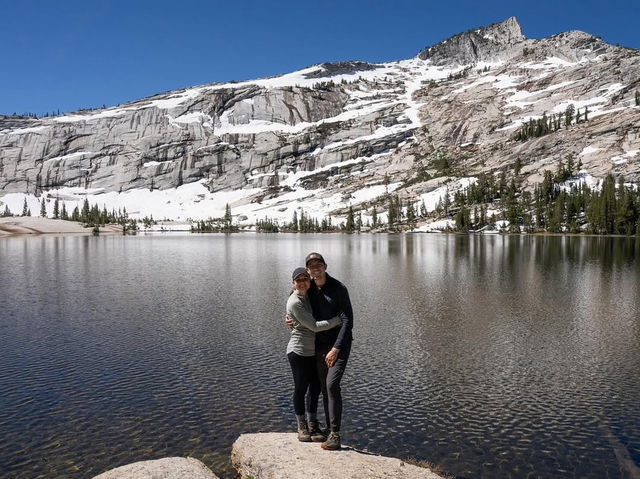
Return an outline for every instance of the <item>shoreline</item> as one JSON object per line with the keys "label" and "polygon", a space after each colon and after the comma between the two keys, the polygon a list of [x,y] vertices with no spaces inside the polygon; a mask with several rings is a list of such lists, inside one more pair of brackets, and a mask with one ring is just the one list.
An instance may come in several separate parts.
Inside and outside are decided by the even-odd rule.
{"label": "shoreline", "polygon": [[[376,454],[345,445],[340,450],[327,452],[321,449],[317,443],[299,442],[295,433],[282,433],[272,432],[241,434],[233,443],[229,461],[238,478],[247,479],[300,478],[339,478],[343,477],[356,478],[364,477],[374,479],[453,479],[454,477],[429,464]],[[151,478],[180,479],[220,479],[217,475],[199,459],[192,457],[174,457],[138,461],[110,469],[92,477],[96,479],[147,479]]]}
{"label": "shoreline", "polygon": [[[0,238],[52,235],[66,236],[83,235],[93,235],[92,228],[84,226],[80,223],[63,220],[38,217],[27,217],[8,217],[0,218]],[[115,234],[122,234],[122,228],[118,225],[106,225],[100,229],[100,234],[114,235]]]}
{"label": "shoreline", "polygon": [[[80,223],[65,220],[39,217],[19,216],[17,217],[0,217],[0,239],[14,237],[43,236],[72,236],[93,235],[93,229]],[[500,236],[579,237],[640,239],[638,235],[624,235],[616,234],[600,235],[589,233],[556,233],[548,232],[518,233],[494,231],[470,232],[466,233],[451,231],[408,231],[360,231],[348,233],[343,231],[329,231],[312,234],[345,234],[349,235],[386,234],[390,235],[405,234],[440,234],[462,236]],[[171,226],[185,226],[185,223],[165,221],[146,229],[141,229],[135,234],[154,234],[161,233],[219,234],[258,233],[254,230],[241,230],[233,233],[215,232],[192,232],[190,228],[171,228]],[[122,235],[122,226],[115,224],[110,224],[100,227],[99,235]],[[305,234],[298,232],[264,233],[267,234]]]}

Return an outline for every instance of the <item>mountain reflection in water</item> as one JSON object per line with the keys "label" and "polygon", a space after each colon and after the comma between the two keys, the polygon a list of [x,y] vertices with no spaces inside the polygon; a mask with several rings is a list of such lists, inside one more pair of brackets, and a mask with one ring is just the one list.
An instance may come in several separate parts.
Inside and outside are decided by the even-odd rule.
{"label": "mountain reflection in water", "polygon": [[191,456],[201,459],[222,477],[234,477],[227,460],[232,443],[240,433],[293,430],[292,377],[284,353],[289,332],[282,322],[291,272],[312,249],[324,253],[329,272],[348,285],[355,312],[354,346],[343,384],[345,400],[344,439],[347,444],[389,456],[427,460],[460,477],[637,477],[640,460],[640,294],[638,261],[640,241],[630,238],[535,236],[381,235],[265,235],[239,234],[118,237],[46,237],[1,239],[0,249],[0,477],[88,477],[125,463],[168,456]]}

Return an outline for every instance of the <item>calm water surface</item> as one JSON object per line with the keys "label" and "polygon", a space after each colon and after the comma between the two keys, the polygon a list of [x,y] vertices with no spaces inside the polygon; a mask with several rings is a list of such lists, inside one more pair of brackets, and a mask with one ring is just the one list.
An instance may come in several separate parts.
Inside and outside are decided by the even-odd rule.
{"label": "calm water surface", "polygon": [[284,352],[289,333],[282,320],[291,271],[311,249],[323,252],[333,274],[349,286],[355,313],[354,346],[343,384],[346,406],[343,428],[345,443],[377,453],[431,461],[459,477],[525,477],[637,478],[640,470],[640,240],[618,238],[409,235],[247,235],[47,237],[0,239],[0,476],[10,478],[85,478],[129,462],[171,456],[195,456],[223,477],[234,477],[227,458],[238,434],[261,431],[293,431],[292,380]]}

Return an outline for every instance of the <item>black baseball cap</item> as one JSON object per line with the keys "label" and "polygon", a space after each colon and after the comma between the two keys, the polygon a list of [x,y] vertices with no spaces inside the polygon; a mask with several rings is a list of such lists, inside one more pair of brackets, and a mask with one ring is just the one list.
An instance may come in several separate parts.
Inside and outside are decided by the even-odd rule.
{"label": "black baseball cap", "polygon": [[312,252],[307,255],[305,259],[305,265],[308,265],[312,260],[316,260],[320,261],[324,264],[326,265],[326,263],[322,255],[318,253],[314,252]]}
{"label": "black baseball cap", "polygon": [[303,275],[307,277],[308,278],[310,278],[310,276],[306,269],[307,268],[299,267],[298,267],[293,271],[292,276],[292,280],[294,280],[301,275]]}

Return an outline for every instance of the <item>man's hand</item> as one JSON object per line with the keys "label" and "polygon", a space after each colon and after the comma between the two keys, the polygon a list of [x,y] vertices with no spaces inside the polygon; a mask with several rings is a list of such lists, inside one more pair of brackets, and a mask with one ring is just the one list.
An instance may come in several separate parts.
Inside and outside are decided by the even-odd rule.
{"label": "man's hand", "polygon": [[286,315],[285,320],[286,325],[288,326],[290,330],[293,330],[294,326],[294,323],[289,316],[290,315]]}
{"label": "man's hand", "polygon": [[333,348],[326,354],[325,358],[325,362],[327,365],[327,367],[331,368],[335,363],[338,357],[339,351],[339,349]]}

